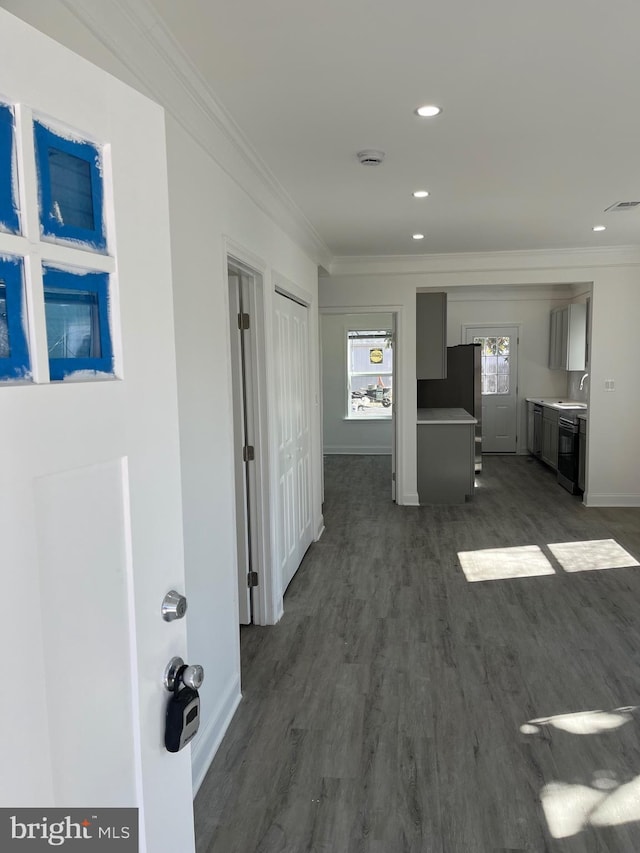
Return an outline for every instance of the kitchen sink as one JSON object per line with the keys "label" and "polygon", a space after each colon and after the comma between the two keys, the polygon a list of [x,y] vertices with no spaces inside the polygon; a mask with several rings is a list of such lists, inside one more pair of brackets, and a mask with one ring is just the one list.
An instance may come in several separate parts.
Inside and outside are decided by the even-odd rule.
{"label": "kitchen sink", "polygon": [[554,404],[555,407],[563,409],[586,409],[588,404],[584,403],[563,403],[559,402]]}

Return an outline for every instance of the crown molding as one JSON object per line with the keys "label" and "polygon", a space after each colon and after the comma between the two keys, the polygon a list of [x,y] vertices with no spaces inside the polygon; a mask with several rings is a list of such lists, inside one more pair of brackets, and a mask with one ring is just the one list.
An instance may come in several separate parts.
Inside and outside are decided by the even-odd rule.
{"label": "crown molding", "polygon": [[245,136],[230,114],[218,100],[189,57],[147,0],[59,0],[63,5],[99,40],[127,71],[131,79],[124,80],[159,103],[261,210],[281,228],[320,265],[330,268],[333,255],[313,226],[288,194]]}
{"label": "crown molding", "polygon": [[330,276],[407,275],[437,273],[449,274],[464,273],[491,273],[528,272],[558,270],[587,270],[595,268],[640,266],[640,246],[614,246],[601,248],[571,248],[567,249],[495,251],[491,252],[437,254],[426,255],[336,256],[330,267]]}

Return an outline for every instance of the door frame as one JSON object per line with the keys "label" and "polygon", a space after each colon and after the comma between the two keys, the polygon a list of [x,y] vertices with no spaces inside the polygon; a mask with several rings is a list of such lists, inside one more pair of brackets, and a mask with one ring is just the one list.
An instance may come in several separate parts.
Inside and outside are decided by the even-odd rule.
{"label": "door frame", "polygon": [[[271,551],[271,496],[269,484],[269,446],[266,355],[267,350],[265,312],[265,288],[266,266],[259,257],[225,237],[223,255],[225,268],[227,315],[231,312],[229,289],[229,267],[250,278],[248,312],[252,318],[250,325],[251,345],[245,368],[248,375],[245,387],[246,393],[251,395],[251,404],[255,463],[250,469],[249,510],[251,514],[249,547],[252,555],[253,567],[259,574],[258,586],[252,589],[252,609],[253,623],[259,625],[274,624],[273,591],[273,567]],[[245,574],[244,567],[240,566],[236,552],[234,579],[237,613],[239,622],[238,582],[240,573]],[[231,361],[226,358],[229,388],[232,388],[233,379]],[[230,324],[227,324],[229,337],[225,351],[233,358]],[[234,494],[236,494],[235,467],[232,472]],[[236,424],[234,419],[234,437],[242,425]],[[235,525],[240,523],[234,507]]]}
{"label": "door frame", "polygon": [[515,393],[516,433],[514,454],[521,453],[520,444],[520,440],[523,433],[521,419],[519,390],[520,374],[520,363],[519,354],[520,340],[522,329],[522,323],[518,322],[506,322],[502,321],[495,323],[486,322],[472,323],[465,323],[461,325],[461,340],[463,344],[467,343],[467,334],[469,329],[487,329],[491,330],[510,329],[515,329],[517,336],[516,374],[515,379],[516,386]]}
{"label": "door frame", "polygon": [[398,441],[398,436],[403,436],[404,413],[400,401],[402,397],[401,387],[404,380],[404,374],[402,360],[401,344],[404,334],[404,305],[378,305],[372,306],[328,306],[319,308],[319,313],[328,315],[361,314],[391,314],[394,334],[393,367],[392,441],[392,467],[396,467],[392,474],[392,498],[396,503],[398,496],[404,495],[404,462],[406,455],[402,441]]}

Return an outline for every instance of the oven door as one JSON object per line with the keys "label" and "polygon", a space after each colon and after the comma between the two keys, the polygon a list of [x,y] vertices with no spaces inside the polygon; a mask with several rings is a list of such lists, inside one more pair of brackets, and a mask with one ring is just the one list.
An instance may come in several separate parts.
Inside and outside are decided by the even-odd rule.
{"label": "oven door", "polygon": [[578,481],[579,450],[578,445],[578,423],[561,417],[559,421],[558,454],[558,464],[557,477],[559,484],[575,495],[579,492]]}

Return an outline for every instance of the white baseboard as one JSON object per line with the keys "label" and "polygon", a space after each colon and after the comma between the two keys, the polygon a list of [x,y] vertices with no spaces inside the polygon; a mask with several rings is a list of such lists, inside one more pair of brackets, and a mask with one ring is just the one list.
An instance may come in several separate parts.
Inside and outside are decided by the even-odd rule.
{"label": "white baseboard", "polygon": [[397,500],[398,505],[409,506],[419,506],[419,496],[416,492],[403,495],[402,500]]}
{"label": "white baseboard", "polygon": [[219,705],[217,710],[212,713],[208,721],[196,736],[196,740],[191,749],[193,797],[195,797],[230,723],[241,700],[240,681],[237,677],[229,686]]}
{"label": "white baseboard", "polygon": [[365,446],[361,445],[349,446],[337,446],[333,447],[324,445],[324,455],[391,455],[391,448],[388,446]]}
{"label": "white baseboard", "polygon": [[627,495],[623,494],[601,494],[587,493],[584,498],[584,505],[588,507],[640,507],[640,495],[636,494]]}

